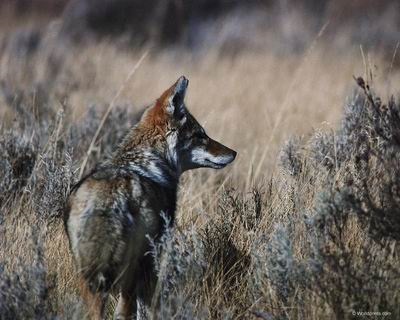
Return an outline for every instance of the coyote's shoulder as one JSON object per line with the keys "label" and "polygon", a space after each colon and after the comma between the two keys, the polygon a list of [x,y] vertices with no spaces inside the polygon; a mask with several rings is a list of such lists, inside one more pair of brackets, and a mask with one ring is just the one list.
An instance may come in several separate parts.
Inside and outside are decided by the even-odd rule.
{"label": "coyote's shoulder", "polygon": [[65,223],[77,269],[81,277],[82,293],[92,318],[102,318],[105,300],[111,289],[115,288],[120,291],[120,298],[115,313],[121,319],[130,318],[136,311],[136,298],[150,306],[154,288],[157,278],[154,269],[154,261],[148,253],[151,249],[150,240],[156,241],[163,233],[166,221],[174,221],[178,183],[180,175],[186,170],[202,167],[222,168],[235,158],[235,152],[208,137],[204,130],[184,106],[184,98],[188,81],[182,76],[172,87],[165,91],[161,97],[146,111],[139,122],[127,135],[110,158],[99,165],[73,188],[67,205]]}

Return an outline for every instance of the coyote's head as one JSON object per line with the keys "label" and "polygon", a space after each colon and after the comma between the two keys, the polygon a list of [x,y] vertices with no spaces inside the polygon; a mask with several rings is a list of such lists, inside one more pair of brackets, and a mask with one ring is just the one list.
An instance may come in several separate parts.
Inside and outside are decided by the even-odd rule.
{"label": "coyote's head", "polygon": [[202,167],[207,167],[219,169],[224,167],[235,159],[236,152],[216,141],[210,138],[202,127],[190,113],[187,109],[184,103],[185,94],[188,86],[188,80],[182,76],[168,89],[158,98],[154,105],[148,108],[144,114],[138,126],[146,129],[145,131],[154,138],[157,137],[152,143],[158,146],[158,150],[162,152],[169,163],[181,172],[191,169]]}

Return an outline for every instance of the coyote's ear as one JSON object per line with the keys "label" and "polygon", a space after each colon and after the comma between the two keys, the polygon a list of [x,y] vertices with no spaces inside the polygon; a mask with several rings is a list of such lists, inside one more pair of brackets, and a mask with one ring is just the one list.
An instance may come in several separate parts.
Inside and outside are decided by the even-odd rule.
{"label": "coyote's ear", "polygon": [[183,76],[182,75],[170,89],[169,92],[170,94],[168,98],[167,112],[172,115],[178,115],[183,108],[184,104],[184,100],[189,81]]}

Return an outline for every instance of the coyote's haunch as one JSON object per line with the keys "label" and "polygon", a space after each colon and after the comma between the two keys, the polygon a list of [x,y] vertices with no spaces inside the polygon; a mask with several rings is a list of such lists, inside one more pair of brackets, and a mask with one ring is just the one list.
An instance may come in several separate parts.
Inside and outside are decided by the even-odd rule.
{"label": "coyote's haunch", "polygon": [[[110,159],[100,164],[74,187],[69,198],[65,215],[65,224],[75,262],[81,281],[81,293],[92,319],[103,319],[104,306],[110,289],[117,289],[120,293],[115,315],[116,319],[131,319],[135,317],[139,302],[148,307],[151,303],[157,279],[154,268],[153,257],[144,254],[152,249],[148,238],[158,240],[165,229],[165,220],[174,221],[178,183],[180,175],[187,170],[202,167],[220,169],[235,160],[236,152],[208,137],[204,130],[186,108],[184,101],[188,80],[183,76],[146,110],[138,124],[131,129]],[[163,219],[164,214],[169,219]]]}

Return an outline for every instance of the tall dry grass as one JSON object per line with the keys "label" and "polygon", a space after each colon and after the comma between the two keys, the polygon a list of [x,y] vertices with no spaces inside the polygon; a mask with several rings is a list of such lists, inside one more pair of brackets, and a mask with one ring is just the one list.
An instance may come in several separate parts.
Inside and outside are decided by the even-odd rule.
{"label": "tall dry grass", "polygon": [[[232,166],[222,171],[200,170],[184,174],[179,192],[177,226],[155,249],[161,280],[157,293],[162,309],[153,312],[155,318],[202,319],[341,319],[354,317],[353,311],[389,312],[392,319],[399,317],[399,273],[398,230],[388,230],[388,225],[398,220],[397,177],[375,163],[383,162],[392,168],[397,164],[398,152],[391,115],[373,113],[374,107],[361,90],[355,98],[353,75],[373,78],[374,87],[385,102],[400,83],[400,71],[391,67],[391,61],[374,52],[363,52],[358,46],[336,52],[321,35],[313,40],[303,54],[279,55],[271,50],[242,51],[230,56],[214,48],[198,53],[176,48],[150,53],[119,96],[116,106],[105,124],[88,162],[88,169],[112,151],[125,132],[136,122],[141,111],[183,73],[190,81],[186,104],[211,136],[238,151],[238,158]],[[9,47],[4,48],[0,58],[1,100],[0,170],[1,174],[0,205],[0,318],[10,319],[81,318],[82,311],[77,293],[75,274],[62,221],[62,208],[105,110],[142,54],[140,50],[121,49],[108,42],[76,47],[58,42],[49,31],[37,51],[17,53]],[[388,132],[394,160],[381,148],[379,130],[382,126]],[[363,156],[362,147],[368,148],[372,158],[358,162],[350,155]],[[110,315],[116,299],[111,299],[109,309]],[[367,202],[365,191],[372,196]]]}

